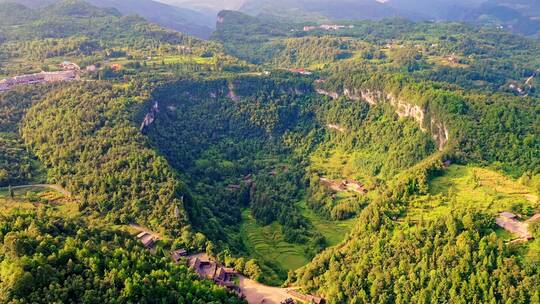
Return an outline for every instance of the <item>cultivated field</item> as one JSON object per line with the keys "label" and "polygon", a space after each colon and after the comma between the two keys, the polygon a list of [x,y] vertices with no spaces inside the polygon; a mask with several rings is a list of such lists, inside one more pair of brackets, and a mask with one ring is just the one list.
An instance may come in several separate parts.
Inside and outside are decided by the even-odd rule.
{"label": "cultivated field", "polygon": [[45,210],[59,216],[66,217],[74,217],[79,215],[78,207],[76,203],[73,199],[67,197],[62,193],[56,190],[48,189],[41,187],[26,187],[19,189],[13,189],[14,197],[12,198],[7,190],[5,189],[0,190],[0,213],[4,213],[4,214],[17,209],[24,210],[37,211],[41,209]]}
{"label": "cultivated field", "polygon": [[341,221],[333,221],[325,219],[318,215],[312,210],[306,206],[306,202],[302,201],[299,205],[301,209],[303,215],[314,225],[315,229],[321,233],[325,237],[328,246],[334,246],[339,244],[345,237],[355,223],[355,218]]}
{"label": "cultivated field", "polygon": [[429,195],[419,197],[412,203],[407,216],[414,219],[427,219],[447,215],[452,210],[477,210],[492,213],[494,216],[503,211],[511,211],[517,213],[531,213],[540,208],[538,194],[531,189],[497,172],[483,168],[457,165],[453,165],[448,168],[443,176],[437,177],[430,182]]}
{"label": "cultivated field", "polygon": [[281,231],[281,227],[276,221],[270,225],[266,226],[259,225],[248,210],[243,211],[243,223],[241,229],[242,238],[247,246],[249,251],[255,258],[275,263],[287,270],[296,269],[306,264],[309,261],[305,255],[303,246],[286,242]]}
{"label": "cultivated field", "polygon": [[[277,264],[285,270],[294,270],[306,264],[309,260],[305,253],[306,249],[304,246],[297,244],[292,244],[285,241],[279,224],[275,222],[267,226],[263,226],[257,223],[248,209],[243,212],[243,222],[241,230],[242,237],[250,252],[255,258]],[[332,221],[324,219],[308,208],[305,201],[301,201],[298,205],[302,213],[313,225],[316,231],[320,231],[326,239],[329,246],[334,246],[340,243],[344,238],[354,223],[355,219],[343,221]]]}

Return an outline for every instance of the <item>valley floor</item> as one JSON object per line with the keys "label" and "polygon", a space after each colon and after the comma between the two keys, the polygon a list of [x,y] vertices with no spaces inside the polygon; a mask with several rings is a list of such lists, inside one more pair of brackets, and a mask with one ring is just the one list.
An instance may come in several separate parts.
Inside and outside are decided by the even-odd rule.
{"label": "valley floor", "polygon": [[[253,217],[247,208],[243,213],[243,220],[241,228],[242,239],[248,248],[250,252],[255,258],[265,260],[277,264],[285,270],[294,270],[305,265],[309,262],[309,258],[306,254],[306,250],[305,245],[297,244],[293,244],[285,241],[281,231],[282,227],[276,222],[266,226],[260,225]],[[311,209],[307,205],[305,201],[300,201],[298,205],[304,217],[309,220],[317,232],[319,232],[324,236],[328,246],[334,246],[338,244],[343,240],[354,224],[355,219],[339,221],[334,221],[325,219],[317,214]]]}

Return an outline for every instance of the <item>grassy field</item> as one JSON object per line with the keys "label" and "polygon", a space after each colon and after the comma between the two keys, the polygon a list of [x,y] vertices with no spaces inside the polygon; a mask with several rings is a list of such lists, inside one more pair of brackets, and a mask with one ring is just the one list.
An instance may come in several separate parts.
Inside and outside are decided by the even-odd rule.
{"label": "grassy field", "polygon": [[172,64],[185,63],[192,62],[198,64],[215,64],[217,58],[213,57],[202,57],[190,55],[175,55],[177,56],[172,56],[156,57],[149,61],[150,64],[154,63],[159,64],[163,62],[166,64]]}
{"label": "grassy field", "polygon": [[456,165],[452,165],[447,170],[444,175],[433,179],[430,183],[429,195],[419,197],[413,201],[407,217],[429,219],[449,214],[452,209],[474,210],[481,211],[495,215],[500,212],[514,210],[515,208],[539,211],[540,207],[538,196],[533,190],[503,175],[491,170],[483,168]]}
{"label": "grassy field", "polygon": [[62,194],[52,190],[46,190],[42,188],[27,188],[14,190],[14,196],[12,199],[7,190],[0,190],[0,214],[5,214],[16,209],[36,211],[43,207],[55,215],[65,217],[75,217],[79,215],[78,206],[72,199],[64,197]]}
{"label": "grassy field", "polygon": [[351,219],[342,221],[331,221],[323,218],[318,215],[312,210],[308,208],[305,201],[301,201],[299,205],[301,209],[303,216],[305,216],[325,238],[328,246],[334,246],[340,243],[345,237],[347,233],[351,230],[353,225],[354,225],[355,219]]}
{"label": "grassy field", "polygon": [[[305,253],[305,247],[301,245],[289,243],[285,241],[281,231],[281,226],[276,222],[266,226],[259,225],[248,210],[243,211],[243,221],[241,229],[241,235],[251,255],[258,259],[268,261],[277,264],[285,270],[294,270],[304,265],[309,261]],[[302,213],[314,226],[317,231],[321,232],[326,239],[329,246],[333,246],[339,244],[345,237],[352,227],[354,219],[343,221],[330,221],[320,217],[316,213],[309,209],[304,201],[299,203]]]}
{"label": "grassy field", "polygon": [[202,57],[191,55],[172,55],[168,56],[159,56],[153,57],[148,60],[137,60],[135,59],[131,60],[126,57],[121,57],[112,59],[108,62],[116,64],[124,65],[138,61],[142,63],[142,62],[146,61],[148,66],[156,65],[160,65],[164,62],[166,65],[177,64],[193,63],[200,64],[205,64],[209,65],[211,64],[215,64],[217,59],[216,57]]}
{"label": "grassy field", "polygon": [[241,234],[244,241],[250,252],[255,258],[276,263],[283,268],[287,270],[296,269],[306,264],[308,260],[305,255],[303,247],[297,244],[292,244],[285,241],[281,231],[280,225],[276,222],[267,226],[260,226],[252,216],[249,210],[243,211],[243,223],[241,229]]}
{"label": "grassy field", "polygon": [[375,181],[372,177],[376,175],[376,172],[372,172],[366,169],[371,167],[373,163],[381,162],[381,160],[376,159],[377,157],[365,151],[347,151],[340,147],[335,147],[325,151],[324,149],[317,150],[310,158],[310,165],[311,169],[319,172],[325,177],[336,180],[343,179],[352,179],[363,183],[370,187],[374,185]]}

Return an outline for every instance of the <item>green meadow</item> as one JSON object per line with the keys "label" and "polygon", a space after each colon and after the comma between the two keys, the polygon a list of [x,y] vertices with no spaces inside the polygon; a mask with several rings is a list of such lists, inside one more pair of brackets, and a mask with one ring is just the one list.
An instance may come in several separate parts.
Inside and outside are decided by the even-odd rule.
{"label": "green meadow", "polygon": [[278,264],[282,268],[288,270],[296,269],[306,264],[309,261],[305,255],[304,247],[298,244],[289,243],[285,241],[282,233],[281,226],[276,222],[266,226],[259,225],[248,210],[244,210],[243,214],[243,223],[241,229],[241,236],[251,255],[258,259]]}
{"label": "green meadow", "polygon": [[336,221],[328,220],[322,217],[315,213],[312,209],[308,208],[305,201],[299,202],[299,207],[304,217],[306,217],[314,226],[316,231],[320,232],[325,238],[328,246],[334,246],[339,244],[345,237],[352,228],[354,224],[355,220],[354,218],[346,220],[340,221]]}
{"label": "green meadow", "polygon": [[46,210],[57,216],[61,216],[66,218],[79,216],[80,214],[77,203],[73,199],[67,198],[57,191],[34,187],[29,187],[27,188],[14,190],[14,196],[12,199],[11,197],[6,189],[0,190],[0,214],[6,214],[14,210],[21,210],[36,211],[42,209]]}
{"label": "green meadow", "polygon": [[[254,219],[249,210],[245,209],[243,213],[243,221],[241,229],[241,236],[250,254],[257,259],[273,263],[279,265],[282,269],[289,270],[294,270],[308,263],[309,259],[306,253],[306,249],[304,245],[289,243],[285,241],[280,224],[276,222],[266,226],[263,226]],[[340,243],[345,237],[352,227],[355,219],[351,219],[344,221],[333,221],[327,220],[318,215],[312,210],[308,208],[305,201],[301,201],[298,205],[302,213],[313,225],[316,231],[320,232],[325,237],[328,246],[334,246]]]}
{"label": "green meadow", "polygon": [[494,215],[503,211],[510,211],[522,214],[526,216],[538,211],[539,207],[538,194],[531,189],[501,174],[490,169],[470,166],[452,165],[447,169],[443,175],[435,178],[431,181],[428,195],[420,196],[411,202],[407,217],[414,219],[430,219],[448,214],[453,210],[460,210],[483,211]]}

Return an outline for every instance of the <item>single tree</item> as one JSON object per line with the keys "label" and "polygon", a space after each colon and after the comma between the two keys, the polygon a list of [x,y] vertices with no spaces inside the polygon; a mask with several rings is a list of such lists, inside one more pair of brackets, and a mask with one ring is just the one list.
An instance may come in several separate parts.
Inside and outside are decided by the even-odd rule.
{"label": "single tree", "polygon": [[11,199],[15,198],[14,197],[14,191],[12,187],[11,186],[10,184],[8,187],[8,191]]}

